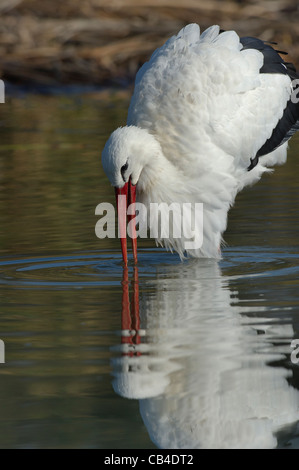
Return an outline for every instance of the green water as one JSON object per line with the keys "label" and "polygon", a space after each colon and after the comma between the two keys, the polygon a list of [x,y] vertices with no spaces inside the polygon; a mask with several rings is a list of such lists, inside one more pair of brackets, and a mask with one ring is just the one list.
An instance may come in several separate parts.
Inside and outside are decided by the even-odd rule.
{"label": "green water", "polygon": [[[114,202],[114,194],[102,170],[100,160],[101,150],[111,130],[125,123],[129,93],[106,92],[93,94],[46,96],[10,96],[1,107],[0,150],[0,338],[5,342],[5,364],[0,364],[0,395],[2,406],[0,421],[0,448],[135,448],[221,446],[299,447],[298,412],[299,365],[291,362],[291,340],[299,337],[299,170],[299,137],[291,141],[287,164],[238,196],[235,207],[231,211],[222,262],[180,262],[177,257],[156,248],[153,241],[144,239],[140,245],[138,279],[131,283],[133,273],[130,267],[129,279],[124,281],[118,240],[98,240],[95,235],[95,207],[101,202]],[[131,295],[139,287],[141,334],[140,344],[130,344],[134,351],[128,354],[124,333],[129,314],[124,305],[127,284]]]}

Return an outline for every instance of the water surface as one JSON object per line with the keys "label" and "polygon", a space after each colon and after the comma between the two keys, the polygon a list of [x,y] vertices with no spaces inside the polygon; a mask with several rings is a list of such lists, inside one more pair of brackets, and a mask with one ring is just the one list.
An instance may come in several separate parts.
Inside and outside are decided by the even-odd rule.
{"label": "water surface", "polygon": [[28,95],[11,97],[1,106],[0,175],[0,208],[1,218],[0,241],[0,337],[5,343],[5,364],[0,364],[0,394],[2,406],[0,421],[0,448],[64,447],[75,448],[170,448],[225,447],[298,448],[299,366],[291,361],[291,341],[299,337],[299,196],[299,139],[295,136],[290,145],[288,163],[240,194],[230,215],[222,261],[192,260],[181,263],[177,257],[157,248],[151,240],[141,241],[138,270],[123,271],[118,240],[98,240],[95,235],[95,207],[101,202],[113,202],[114,194],[101,169],[100,154],[105,141],[114,128],[125,123],[129,95],[118,91],[85,95],[34,96]]}

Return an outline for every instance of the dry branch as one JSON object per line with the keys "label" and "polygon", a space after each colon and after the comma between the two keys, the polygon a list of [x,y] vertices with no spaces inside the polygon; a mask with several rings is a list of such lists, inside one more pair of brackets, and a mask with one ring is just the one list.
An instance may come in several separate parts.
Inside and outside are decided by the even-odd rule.
{"label": "dry branch", "polygon": [[223,29],[235,29],[240,35],[253,35],[280,43],[278,48],[288,50],[290,59],[299,65],[299,13],[297,2],[288,0],[238,1],[165,0],[67,0],[63,1],[51,0],[2,0],[0,4],[0,73],[2,78],[19,83],[35,83],[50,84],[73,83],[100,84],[122,78],[132,79],[138,68],[150,55],[152,51],[188,22],[198,22],[203,29],[212,24],[219,23]]}

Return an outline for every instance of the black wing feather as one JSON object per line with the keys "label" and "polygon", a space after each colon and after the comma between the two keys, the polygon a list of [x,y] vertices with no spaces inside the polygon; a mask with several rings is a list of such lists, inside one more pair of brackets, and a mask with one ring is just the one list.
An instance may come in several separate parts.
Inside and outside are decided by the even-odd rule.
{"label": "black wing feather", "polygon": [[[260,157],[270,153],[287,141],[299,130],[299,101],[290,99],[287,104],[282,116],[273,130],[272,134],[269,138],[258,151],[255,157],[251,161],[248,170],[253,169],[257,164]],[[278,73],[288,75],[292,81],[294,80],[298,80],[297,84],[299,84],[299,75],[297,74],[295,66],[289,62],[285,62],[279,54],[288,54],[284,52],[275,50],[271,45],[259,39],[251,37],[244,37],[239,39],[243,47],[242,49],[255,49],[260,51],[264,57],[264,63],[260,70],[260,73]],[[294,90],[292,97],[294,98],[296,94]]]}

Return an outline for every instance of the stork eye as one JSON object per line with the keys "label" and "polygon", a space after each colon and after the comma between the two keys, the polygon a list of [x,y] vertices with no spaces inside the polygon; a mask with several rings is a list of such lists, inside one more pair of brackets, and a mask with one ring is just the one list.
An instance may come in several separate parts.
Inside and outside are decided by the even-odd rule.
{"label": "stork eye", "polygon": [[121,168],[121,174],[124,181],[125,182],[126,182],[125,179],[125,173],[128,168],[128,160]]}

